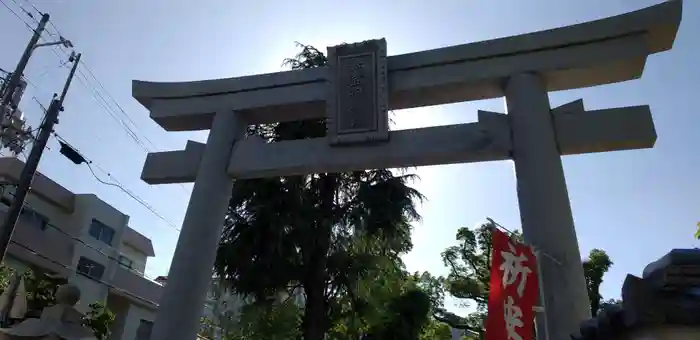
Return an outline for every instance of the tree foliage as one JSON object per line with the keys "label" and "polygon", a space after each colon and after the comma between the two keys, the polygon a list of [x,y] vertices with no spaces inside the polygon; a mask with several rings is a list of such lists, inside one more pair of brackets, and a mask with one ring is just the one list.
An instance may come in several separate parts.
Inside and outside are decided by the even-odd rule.
{"label": "tree foliage", "polygon": [[115,321],[115,314],[108,309],[102,302],[94,302],[89,305],[90,310],[83,316],[83,325],[92,329],[95,336],[98,340],[107,340],[111,334],[110,326]]}
{"label": "tree foliage", "polygon": [[[399,256],[411,249],[411,222],[419,218],[415,205],[423,196],[409,185],[415,176],[383,169],[340,173],[328,173],[235,181],[215,266],[216,274],[225,280],[236,293],[254,297],[257,302],[270,301],[279,292],[302,288],[306,298],[302,326],[303,338],[310,340],[319,340],[342,320],[362,317],[357,314],[367,311],[367,301],[360,297],[363,279],[380,277],[387,267],[386,262],[400,263]],[[326,133],[325,120],[317,119],[253,126],[248,129],[247,138],[259,138],[267,142],[273,142],[324,137]],[[295,58],[285,61],[293,69],[300,69],[325,66],[327,59],[322,53],[310,46],[302,46],[302,50]]]}
{"label": "tree foliage", "polygon": [[424,328],[419,340],[451,340],[452,336],[450,326],[446,323],[438,321],[434,319],[430,319]]}
{"label": "tree foliage", "polygon": [[426,326],[430,321],[430,314],[431,304],[430,297],[424,291],[414,288],[392,299],[386,309],[384,317],[384,322],[373,327],[369,332],[369,338],[373,340],[418,340]]}
{"label": "tree foliage", "polygon": [[[437,282],[442,282],[446,293],[459,299],[467,306],[475,307],[475,311],[464,317],[445,312],[444,309],[437,308],[435,318],[456,328],[469,330],[482,337],[486,318],[490,279],[493,225],[486,223],[473,230],[465,227],[458,229],[456,236],[459,245],[448,247],[442,254],[443,263],[449,268],[449,274],[445,279],[435,278]],[[599,290],[605,273],[609,270],[613,263],[603,250],[593,249],[586,260],[582,263],[588,290],[591,310],[594,316],[604,303],[614,303],[614,301],[603,302]],[[522,241],[522,235],[517,232],[512,236]]]}
{"label": "tree foliage", "polygon": [[[27,312],[24,318],[39,318],[44,308],[56,305],[55,294],[59,286],[67,283],[66,278],[54,276],[38,268],[29,268],[22,273],[26,292],[27,306]],[[109,337],[111,332],[109,328],[115,319],[115,315],[102,302],[94,302],[89,305],[90,310],[83,316],[83,325],[91,328],[98,340],[105,340]],[[7,265],[0,265],[0,292],[4,292],[9,286],[11,276],[17,271]],[[20,322],[23,320],[16,320]]]}
{"label": "tree foliage", "polygon": [[38,268],[33,268],[24,272],[23,276],[25,280],[25,288],[27,292],[27,317],[39,317],[43,309],[55,304],[55,294],[59,286],[67,283],[67,279],[60,277],[56,277]]}
{"label": "tree foliage", "polygon": [[296,339],[300,336],[301,330],[301,322],[302,310],[291,301],[277,301],[272,303],[258,304],[251,304],[243,307],[240,317],[236,321],[233,327],[222,329],[224,333],[223,339],[230,340],[252,340],[256,339],[285,340]]}
{"label": "tree foliage", "polygon": [[600,287],[603,281],[604,274],[609,270],[613,263],[605,251],[598,249],[594,249],[590,251],[588,258],[583,261],[584,276],[585,276],[589,299],[590,303],[591,315],[595,317],[600,309],[603,298],[600,292]]}
{"label": "tree foliage", "polygon": [[[52,276],[39,268],[28,268],[23,272],[21,276],[24,280],[25,289],[27,292],[26,300],[27,304],[27,310],[26,317],[33,317],[38,318],[44,308],[55,304],[55,300],[54,296],[56,291],[59,286],[67,282],[66,278]],[[12,276],[16,274],[16,270],[6,265],[0,265],[0,292],[4,292],[10,285]]]}
{"label": "tree foliage", "polygon": [[[442,255],[443,264],[448,267],[449,273],[444,282],[446,292],[463,302],[463,306],[474,306],[476,311],[463,318],[447,312],[437,313],[438,319],[448,323],[453,327],[468,330],[476,334],[483,335],[484,324],[486,319],[490,280],[493,224],[487,223],[474,230],[464,227],[457,230],[456,239],[460,244],[446,248]],[[513,237],[521,239],[520,234],[516,232]]]}

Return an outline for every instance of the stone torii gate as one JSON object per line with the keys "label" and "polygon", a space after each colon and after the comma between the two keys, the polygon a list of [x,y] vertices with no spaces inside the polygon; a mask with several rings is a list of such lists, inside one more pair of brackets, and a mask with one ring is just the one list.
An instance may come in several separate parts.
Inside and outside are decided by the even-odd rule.
{"label": "stone torii gate", "polygon": [[[189,141],[184,150],[148,154],[141,178],[149,184],[195,182],[153,331],[152,340],[193,340],[209,281],[233,179],[457,163],[514,160],[523,233],[526,241],[553,258],[541,257],[544,318],[538,318],[538,330],[548,333],[550,339],[567,339],[590,314],[575,230],[561,160],[564,155],[654,147],[656,134],[648,105],[600,110],[585,110],[582,99],[550,110],[548,92],[613,83],[640,78],[648,55],[671,49],[681,18],[682,0],[671,0],[639,11],[567,27],[499,39],[387,57],[384,39],[328,48],[329,67],[223,79],[173,83],[133,82],[133,96],[150,111],[151,118],[168,131],[211,130],[206,144]],[[389,132],[386,111],[499,97],[505,97],[508,114],[479,111],[478,122]],[[244,138],[246,125],[328,117],[328,137],[268,143],[254,137]]]}

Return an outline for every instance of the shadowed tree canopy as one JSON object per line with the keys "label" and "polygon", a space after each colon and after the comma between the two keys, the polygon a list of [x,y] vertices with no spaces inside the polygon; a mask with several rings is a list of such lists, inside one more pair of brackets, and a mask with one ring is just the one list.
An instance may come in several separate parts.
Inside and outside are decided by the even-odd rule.
{"label": "shadowed tree canopy", "polygon": [[[383,169],[341,173],[327,173],[235,181],[215,266],[216,274],[224,279],[236,293],[254,297],[258,303],[263,303],[280,292],[302,288],[306,298],[302,326],[303,338],[309,340],[321,340],[337,321],[357,312],[357,308],[347,306],[362,303],[358,296],[359,283],[364,279],[381,277],[386,261],[400,263],[399,256],[411,249],[411,222],[419,219],[415,204],[423,196],[409,185],[415,175]],[[271,142],[324,137],[326,133],[325,121],[317,119],[248,127],[247,138],[259,138]],[[284,61],[293,69],[301,69],[326,66],[327,58],[312,46],[302,46],[302,50],[295,58]]]}
{"label": "shadowed tree canopy", "polygon": [[366,339],[377,340],[418,340],[423,330],[428,324],[430,320],[429,314],[431,306],[430,296],[420,289],[412,289],[389,301],[384,317],[384,322],[370,330],[369,335]]}

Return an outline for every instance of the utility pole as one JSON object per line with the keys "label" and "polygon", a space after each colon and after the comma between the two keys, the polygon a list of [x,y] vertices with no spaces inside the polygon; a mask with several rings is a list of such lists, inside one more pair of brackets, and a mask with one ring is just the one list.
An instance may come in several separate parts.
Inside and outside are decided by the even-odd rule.
{"label": "utility pole", "polygon": [[41,126],[39,134],[28,157],[25,165],[20,176],[18,185],[15,192],[14,199],[0,229],[0,263],[4,258],[9,244],[17,221],[23,208],[24,202],[29,191],[41,157],[56,122],[57,122],[59,113],[63,110],[63,102],[80,61],[81,54],[77,54],[73,60],[73,66],[64,86],[61,96],[53,99],[47,111]]}
{"label": "utility pole", "polygon": [[43,31],[50,18],[49,14],[43,14],[37,27],[34,31],[34,33],[14,71],[12,72],[10,77],[5,86],[6,90],[0,102],[0,108],[4,107],[10,104],[15,90],[20,83],[23,73],[34,50],[35,49]]}

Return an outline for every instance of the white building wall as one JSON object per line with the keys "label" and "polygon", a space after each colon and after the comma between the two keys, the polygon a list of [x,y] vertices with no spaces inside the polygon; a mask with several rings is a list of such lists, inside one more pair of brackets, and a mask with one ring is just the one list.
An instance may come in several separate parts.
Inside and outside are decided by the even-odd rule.
{"label": "white building wall", "polygon": [[101,302],[105,305],[108,294],[108,287],[99,283],[92,279],[81,275],[74,275],[69,279],[69,283],[76,285],[80,289],[81,295],[80,301],[76,305],[76,309],[82,313],[86,313],[90,310],[89,305],[95,302]]}
{"label": "white building wall", "polygon": [[[85,314],[89,309],[89,304],[96,301],[105,302],[109,292],[109,287],[99,281],[110,281],[118,264],[114,259],[118,258],[123,232],[128,223],[129,216],[121,213],[92,194],[80,194],[75,196],[75,209],[73,216],[75,224],[81,226],[78,239],[89,246],[76,242],[72,265],[72,268],[77,268],[81,257],[85,257],[104,266],[104,272],[100,280],[95,280],[75,272],[69,278],[69,282],[76,284],[81,290],[82,294],[81,301],[76,308]],[[94,219],[113,229],[114,234],[111,245],[96,239],[88,233]]]}
{"label": "white building wall", "polygon": [[146,321],[153,322],[155,318],[155,312],[146,309],[134,304],[130,304],[123,329],[122,334],[121,340],[136,340],[137,332],[140,325],[141,327],[142,320]]}
{"label": "white building wall", "polygon": [[128,244],[123,243],[120,249],[120,254],[125,256],[132,261],[131,269],[132,269],[142,274],[145,273],[147,258],[146,254],[136,249]]}
{"label": "white building wall", "polygon": [[[107,304],[107,298],[116,294],[106,283],[112,283],[116,269],[120,266],[118,259],[122,253],[133,261],[132,268],[137,272],[145,271],[148,255],[129,245],[123,243],[124,232],[128,226],[129,217],[92,194],[74,194],[70,211],[67,205],[62,206],[30,193],[26,200],[26,207],[45,217],[51,225],[59,228],[50,227],[39,229],[50,240],[59,240],[66,243],[66,249],[70,248],[62,262],[69,268],[60,274],[68,275],[67,279],[81,290],[81,299],[76,307],[82,313],[88,312],[90,303],[99,302]],[[117,337],[109,337],[113,340],[125,339],[134,340],[141,324],[141,320],[153,321],[155,315],[154,306],[149,309],[126,298],[122,298],[114,311],[120,321],[117,329],[112,329]],[[75,272],[81,256],[104,266],[104,272],[98,281]],[[114,230],[114,235],[110,245],[92,237],[89,233],[93,218]],[[5,263],[11,267],[21,270],[28,268],[27,259],[17,259],[7,256]],[[7,186],[0,190],[0,195],[12,197],[12,187]],[[34,249],[41,254],[45,249],[41,246]],[[7,210],[7,207],[0,203],[0,210]],[[134,275],[135,279],[146,280],[142,278]],[[131,287],[127,285],[118,288]]]}

